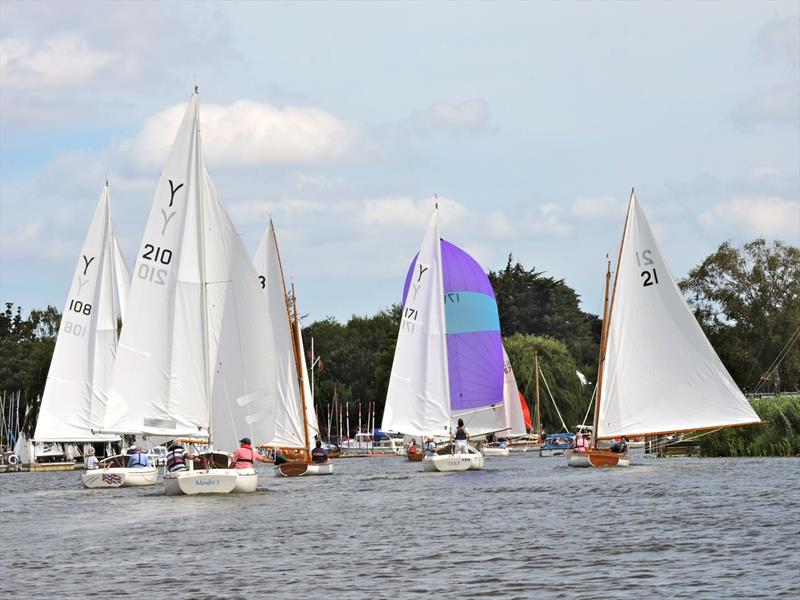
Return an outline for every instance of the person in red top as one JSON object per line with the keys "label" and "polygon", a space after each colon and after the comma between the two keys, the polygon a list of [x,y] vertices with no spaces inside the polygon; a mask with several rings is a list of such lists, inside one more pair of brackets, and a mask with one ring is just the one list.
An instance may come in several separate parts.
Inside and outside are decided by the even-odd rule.
{"label": "person in red top", "polygon": [[241,447],[235,451],[231,460],[230,468],[243,469],[255,467],[254,466],[255,461],[268,462],[268,459],[263,457],[251,447],[251,440],[246,437],[240,440]]}

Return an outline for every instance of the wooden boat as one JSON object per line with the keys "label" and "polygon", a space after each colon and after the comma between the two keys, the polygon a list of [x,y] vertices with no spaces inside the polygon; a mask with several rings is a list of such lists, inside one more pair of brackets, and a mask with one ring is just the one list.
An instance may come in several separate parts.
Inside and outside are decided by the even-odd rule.
{"label": "wooden boat", "polygon": [[297,460],[284,463],[276,468],[277,474],[287,477],[294,477],[312,475],[327,475],[333,473],[333,465],[331,461],[321,462],[317,462],[302,460]]}
{"label": "wooden boat", "polygon": [[584,452],[568,451],[568,465],[601,467],[628,466],[631,460],[627,452],[617,453],[599,448],[599,441],[668,433],[708,430],[759,423],[760,419],[728,373],[688,307],[665,262],[643,212],[632,190],[619,252],[611,302],[609,307],[610,260],[607,267],[601,347],[592,446]]}
{"label": "wooden boat", "polygon": [[409,462],[421,462],[425,455],[423,451],[414,451],[416,452],[406,451],[406,455]]}

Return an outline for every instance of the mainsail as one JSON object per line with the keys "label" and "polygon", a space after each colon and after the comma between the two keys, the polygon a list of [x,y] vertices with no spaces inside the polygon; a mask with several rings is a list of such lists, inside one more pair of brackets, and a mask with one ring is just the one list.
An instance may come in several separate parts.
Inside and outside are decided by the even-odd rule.
{"label": "mainsail", "polygon": [[117,257],[112,231],[108,184],[106,183],[99,200],[82,248],[65,306],[42,400],[33,441],[65,441],[82,442],[116,439],[114,436],[95,434],[102,424],[106,405],[109,380],[117,349],[117,288],[127,287],[128,282],[118,281],[115,259],[123,263],[121,256]]}
{"label": "mainsail", "polygon": [[[402,321],[392,370],[382,428],[412,435],[446,435],[455,428],[456,421],[462,417],[470,433],[474,435],[507,429],[503,397],[504,377],[503,352],[496,301],[487,275],[473,258],[453,244],[438,238],[438,208],[434,214],[421,250],[409,268],[404,288]],[[442,407],[441,396],[447,399]]]}
{"label": "mainsail", "polygon": [[723,365],[689,309],[664,260],[642,210],[632,192],[617,268],[616,281],[609,315],[597,420],[598,437],[603,438],[704,429],[756,423],[760,420]]}
{"label": "mainsail", "polygon": [[[307,439],[311,444],[319,432],[310,391],[309,380],[301,337],[297,328],[298,353],[300,358],[299,374],[294,345],[294,336],[278,247],[273,224],[270,220],[254,257],[254,262],[258,278],[268,308],[271,331],[270,336],[273,344],[272,363],[264,366],[271,372],[269,395],[274,398],[275,412],[273,417],[271,434],[263,439],[271,445],[292,448],[307,448]],[[304,403],[308,432],[303,432],[303,407]],[[303,383],[302,393],[300,386],[301,378]]]}
{"label": "mainsail", "polygon": [[241,435],[256,436],[258,423],[269,418],[268,373],[263,364],[270,362],[268,338],[269,323],[254,267],[222,205],[205,168],[201,144],[198,99],[196,90],[190,101],[160,179],[135,266],[129,304],[114,371],[104,430],[174,437],[213,434],[214,444],[233,448]]}

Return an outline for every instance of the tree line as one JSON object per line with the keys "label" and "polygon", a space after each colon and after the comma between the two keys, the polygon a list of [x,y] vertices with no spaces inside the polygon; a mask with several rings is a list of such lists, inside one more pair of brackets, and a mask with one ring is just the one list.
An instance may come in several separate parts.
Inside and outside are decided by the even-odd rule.
{"label": "tree line", "polygon": [[[800,333],[800,247],[757,239],[738,248],[726,242],[678,282],[690,307],[737,384],[745,391],[800,390],[800,354],[797,350]],[[564,281],[526,267],[509,255],[505,268],[488,273],[496,296],[505,346],[520,389],[532,404],[535,386],[533,351],[538,349],[542,377],[540,402],[542,423],[546,431],[560,431],[563,422],[570,428],[582,423],[591,399],[599,352],[601,319],[580,309],[578,294]],[[352,432],[358,421],[358,407],[375,406],[376,424],[381,422],[402,309],[395,304],[369,316],[352,316],[345,324],[329,316],[303,327],[304,346],[308,352],[313,345],[318,362],[314,372],[315,400],[324,425],[336,399],[336,406],[349,406]],[[35,416],[36,400],[43,390],[61,316],[54,307],[33,311],[25,318],[22,309],[9,302],[0,317],[0,390],[22,391]],[[26,433],[32,434],[36,419],[32,418],[25,424]],[[575,372],[580,371],[590,383],[584,386]]]}

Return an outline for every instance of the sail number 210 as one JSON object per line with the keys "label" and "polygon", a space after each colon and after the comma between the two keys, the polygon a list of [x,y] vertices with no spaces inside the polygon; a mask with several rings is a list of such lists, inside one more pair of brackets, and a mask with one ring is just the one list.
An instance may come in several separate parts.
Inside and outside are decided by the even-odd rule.
{"label": "sail number 210", "polygon": [[[140,258],[162,265],[170,265],[173,255],[172,250],[153,245],[148,243],[144,245],[145,251]],[[167,270],[157,268],[153,265],[143,262],[138,267],[137,274],[139,278],[161,285],[166,283]]]}
{"label": "sail number 210", "polygon": [[[652,252],[649,248],[639,253],[640,252],[635,252],[637,263],[639,267],[648,267],[654,265],[654,262],[651,257]],[[643,279],[643,287],[647,287],[659,283],[656,269],[654,268],[643,270],[640,275]]]}

